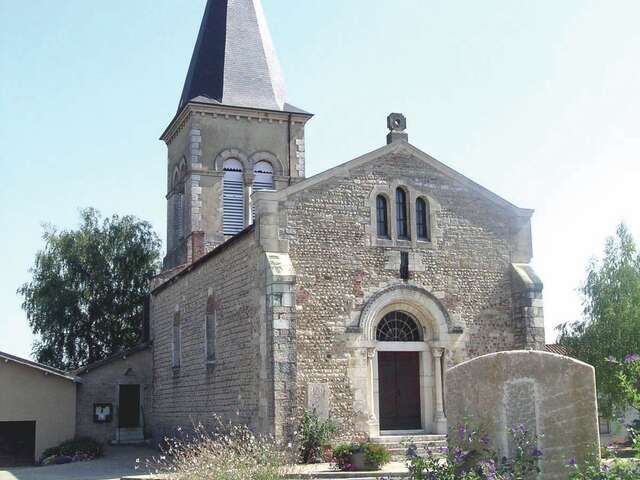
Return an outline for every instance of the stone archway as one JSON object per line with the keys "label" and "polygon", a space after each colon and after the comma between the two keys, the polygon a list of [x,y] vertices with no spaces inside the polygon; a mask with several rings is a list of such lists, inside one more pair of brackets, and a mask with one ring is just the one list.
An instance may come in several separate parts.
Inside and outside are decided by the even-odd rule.
{"label": "stone archway", "polygon": [[[405,428],[387,428],[391,423],[381,421],[381,405],[389,400],[380,398],[385,388],[382,369],[388,369],[391,362],[398,361],[405,362],[408,366],[417,361],[419,381],[420,420],[419,428],[412,427],[406,429],[406,433],[417,430],[427,433],[446,434],[447,426],[443,402],[444,393],[442,360],[445,350],[449,345],[449,333],[452,327],[448,313],[437,299],[425,290],[415,286],[398,285],[382,291],[372,297],[362,310],[359,321],[359,329],[368,347],[367,354],[369,424],[369,435],[376,436],[386,433],[405,433]],[[376,336],[381,321],[397,311],[413,319],[421,330],[419,338],[412,338],[407,341],[385,341]],[[411,385],[411,380],[405,378],[400,381],[404,389]],[[411,404],[411,399],[404,399],[400,402]],[[410,425],[399,421],[398,425]]]}

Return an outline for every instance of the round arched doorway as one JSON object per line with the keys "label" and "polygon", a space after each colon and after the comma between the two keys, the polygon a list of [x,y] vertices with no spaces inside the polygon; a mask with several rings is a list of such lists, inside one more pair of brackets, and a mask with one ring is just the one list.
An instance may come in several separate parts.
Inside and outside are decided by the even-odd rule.
{"label": "round arched doorway", "polygon": [[410,430],[418,430],[422,429],[421,408],[420,353],[414,343],[424,341],[424,334],[418,322],[408,313],[401,311],[393,311],[388,313],[381,319],[376,328],[376,340],[382,347],[378,352],[379,421],[381,430],[387,431]]}

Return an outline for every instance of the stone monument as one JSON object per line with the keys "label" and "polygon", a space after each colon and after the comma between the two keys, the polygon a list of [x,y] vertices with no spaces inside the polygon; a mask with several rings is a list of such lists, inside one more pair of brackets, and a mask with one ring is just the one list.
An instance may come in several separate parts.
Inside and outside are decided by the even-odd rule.
{"label": "stone monument", "polygon": [[482,356],[460,364],[448,370],[446,377],[446,400],[449,428],[453,429],[468,422],[480,426],[493,442],[493,446],[501,456],[511,456],[513,448],[507,430],[515,426],[524,425],[531,433],[542,435],[538,440],[538,449],[542,451],[539,463],[541,473],[538,478],[545,480],[558,480],[567,478],[567,462],[574,457],[579,462],[584,462],[590,455],[599,454],[599,432],[594,367],[569,357],[538,351],[505,351]]}

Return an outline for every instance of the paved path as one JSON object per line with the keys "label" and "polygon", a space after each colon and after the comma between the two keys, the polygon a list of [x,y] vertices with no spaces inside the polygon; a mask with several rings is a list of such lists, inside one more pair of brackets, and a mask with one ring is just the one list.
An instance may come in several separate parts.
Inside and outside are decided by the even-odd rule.
{"label": "paved path", "polygon": [[119,480],[124,476],[145,473],[135,469],[137,459],[141,459],[141,465],[144,465],[144,459],[154,456],[157,452],[147,447],[131,446],[105,447],[105,455],[101,458],[90,461],[42,467],[21,467],[4,470],[0,469],[0,480]]}

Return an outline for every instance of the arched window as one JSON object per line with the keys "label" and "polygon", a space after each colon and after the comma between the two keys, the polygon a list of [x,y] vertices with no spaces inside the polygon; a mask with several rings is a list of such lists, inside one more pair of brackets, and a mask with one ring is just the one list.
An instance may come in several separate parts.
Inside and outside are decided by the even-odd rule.
{"label": "arched window", "polygon": [[178,169],[176,169],[173,178],[172,187],[174,192],[172,201],[173,203],[173,229],[176,242],[178,242],[182,240],[184,236],[184,185],[182,175]]}
{"label": "arched window", "polygon": [[402,239],[406,240],[409,239],[408,221],[407,208],[407,194],[405,190],[401,188],[397,188],[396,193],[396,211],[397,231],[397,235],[398,239]]}
{"label": "arched window", "polygon": [[213,293],[210,289],[207,299],[205,318],[205,358],[207,363],[213,363],[216,359],[216,340],[217,318],[217,312],[215,298]]}
{"label": "arched window", "polygon": [[423,198],[418,198],[416,201],[416,233],[419,240],[427,241],[431,240],[430,226],[429,222],[430,218],[430,211],[428,202]]}
{"label": "arched window", "polygon": [[[273,168],[272,164],[266,161],[258,161],[254,167],[254,179],[252,189],[254,192],[268,190],[273,190],[274,186],[273,179]],[[255,219],[255,205],[252,208],[252,218]]]}
{"label": "arched window", "polygon": [[382,195],[378,195],[376,201],[377,228],[377,233],[378,237],[383,238],[389,238],[388,212],[388,208],[387,201],[386,197]]}
{"label": "arched window", "polygon": [[376,337],[377,341],[388,342],[413,342],[422,341],[421,329],[413,318],[404,312],[396,311],[385,315],[378,325],[376,333]]}
{"label": "arched window", "polygon": [[236,159],[229,159],[225,161],[223,168],[224,172],[223,189],[223,230],[225,235],[235,235],[244,229],[245,220],[243,168],[242,163]]}

